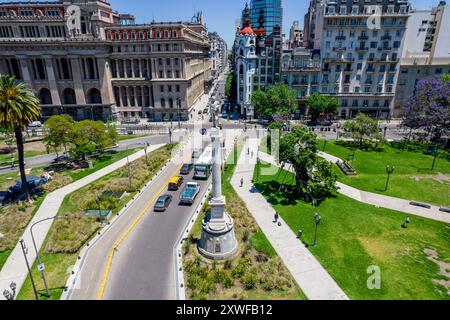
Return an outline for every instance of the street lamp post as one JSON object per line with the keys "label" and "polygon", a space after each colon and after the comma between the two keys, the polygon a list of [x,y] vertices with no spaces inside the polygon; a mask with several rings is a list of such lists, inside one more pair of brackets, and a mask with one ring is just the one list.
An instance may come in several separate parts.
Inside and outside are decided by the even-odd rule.
{"label": "street lamp post", "polygon": [[316,245],[317,235],[318,225],[319,225],[321,220],[321,216],[316,212],[314,215],[315,230],[314,241],[313,245],[315,246]]}
{"label": "street lamp post", "polygon": [[144,145],[144,150],[146,159],[146,163],[148,166],[147,149],[149,147],[149,143],[148,142],[146,143],[136,143],[128,145],[127,145],[126,149],[127,153],[127,159],[128,175],[129,185],[130,191],[132,187],[131,178],[131,165],[129,159],[129,148],[132,146],[139,146]]}
{"label": "street lamp post", "polygon": [[30,267],[27,256],[28,249],[23,239],[22,239],[18,242],[20,242],[21,248],[24,255],[25,260],[28,271],[33,289],[33,290],[35,297],[36,300],[39,300],[34,280]]}
{"label": "street lamp post", "polygon": [[431,170],[434,170],[436,159],[438,155],[438,148],[436,144],[434,151],[434,156],[432,165]]}
{"label": "street lamp post", "polygon": [[100,203],[101,205],[101,200],[99,195],[97,195],[95,201],[97,205],[98,208],[99,218],[102,219],[101,208]]}
{"label": "street lamp post", "polygon": [[181,99],[179,98],[177,98],[177,102],[178,114],[178,127],[181,128],[180,112],[181,104]]}
{"label": "street lamp post", "polygon": [[387,166],[386,167],[387,179],[385,189],[386,192],[388,188],[388,184],[390,179],[390,175],[394,172],[395,168],[395,166],[390,167],[389,165]]}

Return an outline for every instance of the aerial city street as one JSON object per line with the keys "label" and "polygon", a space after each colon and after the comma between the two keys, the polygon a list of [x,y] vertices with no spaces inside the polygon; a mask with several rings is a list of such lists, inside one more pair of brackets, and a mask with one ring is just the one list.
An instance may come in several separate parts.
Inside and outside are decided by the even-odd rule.
{"label": "aerial city street", "polygon": [[[232,0],[227,2],[196,0],[171,0],[158,4],[148,1],[90,0],[0,1],[0,6],[0,300],[172,300],[180,304],[174,314],[207,316],[219,311],[205,307],[214,301],[267,301],[238,311],[242,314],[272,315],[276,300],[413,300],[450,300],[450,6],[441,0]],[[198,309],[188,307],[193,300],[205,301]]]}

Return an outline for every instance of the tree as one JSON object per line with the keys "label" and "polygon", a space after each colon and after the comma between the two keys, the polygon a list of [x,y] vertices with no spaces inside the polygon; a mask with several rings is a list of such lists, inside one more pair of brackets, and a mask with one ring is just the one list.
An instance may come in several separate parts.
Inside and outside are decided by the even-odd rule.
{"label": "tree", "polygon": [[291,89],[285,84],[276,84],[267,88],[267,92],[265,92],[258,90],[253,93],[251,97],[251,101],[255,111],[259,116],[270,117],[278,116],[285,121],[290,119],[290,116],[298,109],[297,93],[295,90]]}
{"label": "tree", "polygon": [[47,127],[48,131],[46,137],[44,138],[44,142],[47,148],[48,153],[52,148],[56,153],[58,158],[60,149],[62,146],[67,153],[67,146],[70,140],[73,124],[72,118],[68,115],[54,115],[45,122],[45,126]]}
{"label": "tree", "polygon": [[104,123],[100,121],[84,120],[73,124],[71,133],[70,140],[73,145],[71,152],[74,157],[85,160],[87,155],[91,154],[95,151],[102,152],[108,147],[113,145],[117,135],[116,131],[114,126],[110,126],[107,130]]}
{"label": "tree", "polygon": [[408,100],[405,106],[404,110],[403,125],[411,129],[425,129],[428,134],[428,138],[432,139],[440,135],[441,131],[450,129],[450,86],[449,75],[445,75],[441,78],[432,78],[420,80],[416,85],[414,93]]}
{"label": "tree", "polygon": [[40,115],[39,99],[37,98],[32,90],[28,88],[26,83],[16,81],[15,77],[7,75],[0,75],[0,125],[5,128],[13,130],[15,135],[19,161],[19,169],[21,178],[22,188],[25,199],[28,199],[28,195],[29,195],[25,171],[24,154],[23,131],[23,127],[38,119]]}
{"label": "tree", "polygon": [[307,98],[307,104],[309,113],[314,121],[324,116],[330,116],[334,115],[338,113],[338,101],[336,98],[323,95],[319,93],[315,92]]}
{"label": "tree", "polygon": [[343,128],[349,131],[347,135],[353,138],[358,144],[359,148],[361,148],[363,144],[365,138],[369,139],[372,138],[380,140],[384,137],[380,134],[378,120],[376,120],[363,113],[359,113],[353,120],[349,120],[345,122]]}
{"label": "tree", "polygon": [[230,74],[227,77],[225,88],[225,94],[228,98],[230,101],[235,102],[236,100],[237,92],[236,83],[234,75]]}
{"label": "tree", "polygon": [[280,144],[280,157],[281,161],[292,163],[296,174],[296,183],[297,189],[300,195],[305,195],[309,186],[311,188],[312,194],[316,199],[323,198],[336,191],[336,175],[333,170],[331,164],[321,159],[317,155],[317,136],[303,127],[297,126],[293,126],[291,132],[287,133],[281,137]]}

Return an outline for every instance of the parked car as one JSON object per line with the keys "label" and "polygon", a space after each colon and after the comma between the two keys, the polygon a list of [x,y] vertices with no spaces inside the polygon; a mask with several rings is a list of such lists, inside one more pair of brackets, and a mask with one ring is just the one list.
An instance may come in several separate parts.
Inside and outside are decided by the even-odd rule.
{"label": "parked car", "polygon": [[196,197],[199,193],[200,189],[200,185],[198,183],[194,182],[190,182],[188,183],[187,183],[184,189],[180,195],[180,203],[183,204],[193,204]]}
{"label": "parked car", "polygon": [[172,196],[170,195],[161,195],[163,196],[159,196],[154,206],[154,211],[161,212],[165,211],[169,206],[172,200]]}
{"label": "parked car", "polygon": [[189,163],[190,164],[183,164],[183,165],[180,170],[180,174],[184,175],[188,175],[190,173],[193,168],[193,164]]}
{"label": "parked car", "polygon": [[42,123],[39,121],[34,121],[28,125],[28,127],[33,128],[38,128],[42,127]]}
{"label": "parked car", "polygon": [[168,186],[168,190],[173,191],[177,191],[179,188],[183,183],[183,177],[179,176],[174,176],[169,182]]}

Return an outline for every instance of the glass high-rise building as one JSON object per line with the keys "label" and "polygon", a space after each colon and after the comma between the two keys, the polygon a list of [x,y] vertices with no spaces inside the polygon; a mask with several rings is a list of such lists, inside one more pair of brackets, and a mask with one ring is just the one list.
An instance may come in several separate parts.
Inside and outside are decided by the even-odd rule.
{"label": "glass high-rise building", "polygon": [[274,26],[278,25],[282,28],[283,15],[282,0],[251,0],[250,4],[251,14],[251,21],[254,28],[258,27],[260,18],[261,10],[263,10],[264,20],[264,27],[267,35],[272,34]]}

